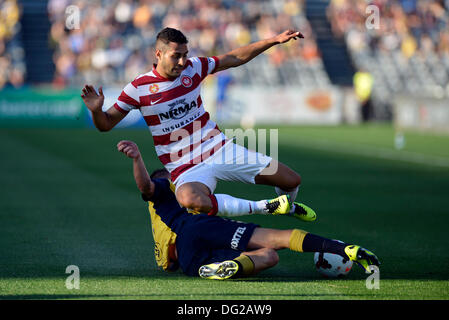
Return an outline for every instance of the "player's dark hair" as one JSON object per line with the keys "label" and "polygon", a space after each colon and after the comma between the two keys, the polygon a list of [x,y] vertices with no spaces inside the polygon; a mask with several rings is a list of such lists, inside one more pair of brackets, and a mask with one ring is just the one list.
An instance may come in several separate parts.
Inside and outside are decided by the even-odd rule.
{"label": "player's dark hair", "polygon": [[180,31],[176,29],[172,28],[166,27],[157,34],[156,40],[161,40],[164,44],[168,44],[170,42],[174,42],[180,44],[186,44],[189,42],[188,41],[184,34]]}
{"label": "player's dark hair", "polygon": [[160,169],[157,169],[153,171],[150,175],[151,180],[152,179],[165,178],[165,177],[168,173],[168,171],[164,168]]}

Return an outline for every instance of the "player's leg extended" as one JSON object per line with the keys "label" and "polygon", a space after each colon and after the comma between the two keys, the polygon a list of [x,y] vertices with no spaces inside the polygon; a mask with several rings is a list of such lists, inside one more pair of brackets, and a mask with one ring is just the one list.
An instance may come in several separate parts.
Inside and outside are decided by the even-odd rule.
{"label": "player's leg extended", "polygon": [[261,228],[255,228],[247,245],[247,249],[238,258],[215,262],[201,266],[199,269],[199,274],[202,278],[223,280],[226,279],[253,275],[259,272],[274,266],[278,263],[279,257],[276,251],[281,249],[288,248],[293,251],[300,252],[327,252],[337,254],[355,262],[366,270],[370,271],[369,265],[378,265],[380,264],[376,256],[371,252],[359,246],[354,245],[350,245],[338,240],[332,240],[297,229],[289,230],[284,230]]}
{"label": "player's leg extended", "polygon": [[302,252],[327,252],[336,254],[349,259],[355,262],[364,269],[370,272],[369,265],[381,265],[375,254],[357,245],[348,244],[338,240],[333,240],[329,239],[297,229],[289,230],[282,230],[262,228],[256,228],[253,233],[248,243],[248,249],[271,248],[277,250],[287,248],[293,251]]}
{"label": "player's leg extended", "polygon": [[255,178],[255,183],[274,186],[276,193],[280,196],[285,194],[289,196],[292,204],[290,214],[304,221],[310,222],[316,220],[316,214],[314,210],[302,203],[294,202],[298,193],[301,182],[301,176],[284,164],[273,159],[268,166],[259,173]]}
{"label": "player's leg extended", "polygon": [[205,184],[198,182],[188,182],[179,186],[176,191],[176,197],[181,206],[200,212],[208,213],[212,215],[229,216],[237,216],[253,214],[287,214],[290,210],[290,204],[286,195],[270,200],[253,201],[244,199],[237,198],[224,194],[218,194],[212,195],[209,188]]}

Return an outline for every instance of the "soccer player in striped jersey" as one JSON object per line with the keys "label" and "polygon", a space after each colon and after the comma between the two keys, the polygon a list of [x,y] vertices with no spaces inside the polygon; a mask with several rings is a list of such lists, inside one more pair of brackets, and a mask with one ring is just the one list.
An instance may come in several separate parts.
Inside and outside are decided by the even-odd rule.
{"label": "soccer player in striped jersey", "polygon": [[179,266],[185,274],[204,278],[221,280],[243,276],[249,276],[276,265],[280,259],[276,251],[285,248],[298,252],[328,252],[341,255],[343,258],[354,261],[370,273],[369,265],[380,265],[377,257],[371,252],[357,245],[348,244],[341,241],[329,239],[297,229],[285,230],[262,228],[252,223],[246,223],[204,214],[191,214],[179,205],[174,193],[175,187],[169,180],[169,173],[163,169],[149,175],[137,145],[131,141],[120,141],[117,145],[117,149],[133,160],[133,173],[135,181],[144,201],[148,202],[155,245],[155,256],[157,264],[167,271],[175,271]]}
{"label": "soccer player in striped jersey", "polygon": [[[169,172],[176,187],[176,198],[182,206],[200,212],[206,212],[212,215],[219,213],[229,216],[256,213],[288,214],[305,221],[313,221],[317,218],[315,212],[304,204],[295,202],[301,181],[300,176],[288,167],[266,155],[248,150],[227,138],[210,118],[204,107],[200,93],[200,84],[207,75],[244,64],[274,45],[285,43],[291,40],[303,37],[299,31],[287,30],[272,38],[256,42],[222,55],[210,57],[188,57],[187,38],[178,30],[166,27],[157,36],[155,53],[157,61],[152,70],[137,77],[133,81],[126,85],[115,104],[106,111],[102,110],[104,98],[101,86],[98,94],[93,86],[87,84],[82,90],[82,98],[92,114],[94,124],[101,131],[109,131],[133,109],[139,109],[152,134],[158,158]],[[261,184],[274,186],[278,197],[270,200],[255,202],[230,196],[225,194],[213,194],[218,180],[237,181],[253,184]]]}

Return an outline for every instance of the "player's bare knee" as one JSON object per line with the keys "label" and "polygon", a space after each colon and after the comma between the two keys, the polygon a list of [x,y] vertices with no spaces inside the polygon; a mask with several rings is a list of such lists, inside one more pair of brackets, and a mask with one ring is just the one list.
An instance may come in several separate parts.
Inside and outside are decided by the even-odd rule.
{"label": "player's bare knee", "polygon": [[278,264],[279,260],[279,256],[276,250],[270,248],[266,248],[265,251],[265,263],[270,267],[272,267]]}
{"label": "player's bare knee", "polygon": [[187,192],[183,192],[179,191],[176,194],[176,198],[179,204],[184,207],[189,207],[191,204],[190,198],[188,193]]}
{"label": "player's bare knee", "polygon": [[301,183],[301,176],[299,174],[295,173],[295,175],[292,175],[289,180],[289,188],[294,189],[298,187]]}
{"label": "player's bare knee", "polygon": [[284,180],[282,185],[280,186],[279,186],[282,190],[287,191],[291,191],[297,188],[301,183],[301,177],[297,174],[293,175],[288,177],[288,178]]}
{"label": "player's bare knee", "polygon": [[300,185],[302,181],[301,176],[298,174],[296,174],[295,181],[296,186],[300,186]]}
{"label": "player's bare knee", "polygon": [[177,199],[179,204],[183,207],[191,209],[194,209],[198,204],[194,196],[190,195],[182,194],[177,197]]}
{"label": "player's bare knee", "polygon": [[181,192],[176,195],[178,202],[181,206],[186,208],[191,209],[198,211],[204,211],[205,206],[207,208],[208,203],[207,203],[206,199],[199,194],[187,192]]}

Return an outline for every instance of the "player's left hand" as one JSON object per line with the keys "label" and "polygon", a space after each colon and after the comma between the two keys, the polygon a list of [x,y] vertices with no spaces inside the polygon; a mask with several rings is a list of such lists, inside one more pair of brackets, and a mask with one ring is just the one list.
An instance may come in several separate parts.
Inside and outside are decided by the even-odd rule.
{"label": "player's left hand", "polygon": [[275,37],[277,42],[280,43],[284,43],[289,41],[292,39],[296,40],[298,38],[304,38],[304,36],[298,31],[293,30],[289,29],[280,34]]}
{"label": "player's left hand", "polygon": [[132,141],[122,140],[117,145],[117,147],[118,151],[123,153],[130,158],[135,159],[139,158],[140,156],[140,152],[137,145],[133,142]]}

